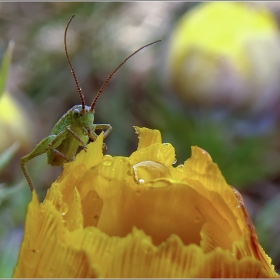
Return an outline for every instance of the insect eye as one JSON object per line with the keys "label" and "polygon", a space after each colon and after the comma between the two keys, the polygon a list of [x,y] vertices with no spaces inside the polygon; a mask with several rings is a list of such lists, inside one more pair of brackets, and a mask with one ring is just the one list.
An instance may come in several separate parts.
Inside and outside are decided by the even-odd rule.
{"label": "insect eye", "polygon": [[80,115],[80,111],[78,109],[74,109],[74,111],[73,112],[76,117],[79,117]]}

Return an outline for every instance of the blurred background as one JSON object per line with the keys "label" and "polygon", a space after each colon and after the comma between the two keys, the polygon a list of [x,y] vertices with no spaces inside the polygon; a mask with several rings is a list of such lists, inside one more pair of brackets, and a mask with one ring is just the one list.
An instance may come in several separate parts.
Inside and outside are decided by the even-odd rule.
{"label": "blurred background", "polygon": [[[47,136],[58,119],[72,106],[80,103],[75,84],[65,57],[63,41],[64,28],[72,14],[76,15],[69,28],[67,39],[68,51],[88,106],[107,77],[127,56],[145,44],[161,39],[163,41],[141,51],[133,57],[116,73],[103,92],[97,103],[95,118],[96,123],[110,123],[114,129],[106,140],[109,154],[127,156],[138,147],[133,125],[161,130],[163,142],[170,142],[176,149],[177,164],[182,164],[190,155],[190,145],[196,145],[206,150],[218,165],[227,181],[242,193],[248,211],[255,225],[261,245],[272,260],[278,272],[280,267],[280,133],[279,129],[280,111],[280,39],[279,35],[280,3],[275,2],[225,3],[136,2],[126,3],[4,3],[0,5],[0,54],[2,62],[0,73],[0,277],[11,277],[22,237],[27,205],[31,195],[19,164],[20,158],[30,152],[40,140]],[[42,201],[51,183],[60,175],[61,168],[47,166],[46,154],[29,161],[27,168]]]}

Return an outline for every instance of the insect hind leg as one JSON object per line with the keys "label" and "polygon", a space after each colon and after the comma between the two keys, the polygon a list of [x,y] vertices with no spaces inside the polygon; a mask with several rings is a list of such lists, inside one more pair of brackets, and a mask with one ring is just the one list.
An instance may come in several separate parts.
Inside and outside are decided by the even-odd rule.
{"label": "insect hind leg", "polygon": [[20,165],[25,177],[27,181],[31,191],[35,190],[34,189],[34,186],[32,182],[31,178],[25,166],[26,163],[32,159],[45,153],[49,150],[49,146],[53,141],[56,137],[55,135],[49,135],[49,136],[45,138],[36,146],[32,152],[25,156],[21,158]]}
{"label": "insect hind leg", "polygon": [[35,189],[30,176],[27,171],[27,170],[25,166],[26,162],[30,160],[25,157],[24,156],[21,160],[20,165],[24,175],[27,181],[30,188],[31,192]]}

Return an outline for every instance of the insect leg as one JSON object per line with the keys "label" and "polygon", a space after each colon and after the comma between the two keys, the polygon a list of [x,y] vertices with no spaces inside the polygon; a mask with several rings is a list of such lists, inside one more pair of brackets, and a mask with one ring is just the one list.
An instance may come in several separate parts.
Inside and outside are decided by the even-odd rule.
{"label": "insect leg", "polygon": [[56,149],[51,147],[48,149],[61,157],[68,162],[72,161],[70,160],[72,159],[70,159],[62,153]]}
{"label": "insect leg", "polygon": [[[66,137],[66,135],[69,130],[66,127],[66,130],[64,130],[57,134],[53,140],[48,144],[48,150],[58,155],[64,159],[65,161],[69,162],[72,160],[68,158],[68,157],[58,150],[55,148],[59,146]],[[72,130],[70,131],[74,133]]]}
{"label": "insect leg", "polygon": [[[89,134],[90,140],[91,138],[94,142],[98,136],[95,132],[93,128],[90,132],[89,130]],[[103,143],[103,150],[107,151],[108,150],[106,145],[107,144]]]}
{"label": "insect leg", "polygon": [[96,124],[95,127],[95,129],[99,130],[103,130],[104,132],[103,138],[105,139],[109,134],[112,130],[112,126],[109,124]]}
{"label": "insect leg", "polygon": [[31,159],[39,155],[40,154],[36,155],[35,155],[31,157],[30,158],[30,154],[22,158],[21,159],[20,165],[24,175],[27,181],[30,188],[31,192],[34,190],[34,186],[30,177],[25,166],[26,163]]}
{"label": "insect leg", "polygon": [[81,143],[84,150],[86,151],[87,149],[86,145],[82,139],[72,130],[71,129],[69,125],[67,128],[66,126],[66,130],[73,136]]}
{"label": "insect leg", "polygon": [[[95,126],[94,124],[94,129],[90,131],[89,137],[94,141],[95,141],[98,136],[95,132],[94,130],[103,130],[104,132],[103,139],[105,139],[112,130],[112,126],[108,124],[96,124]],[[107,147],[105,143],[103,143],[103,150],[107,151]]]}
{"label": "insect leg", "polygon": [[42,140],[35,148],[32,152],[25,156],[21,158],[21,160],[20,165],[24,175],[25,176],[28,183],[31,191],[35,190],[34,189],[34,186],[30,177],[25,166],[26,163],[32,159],[47,152],[49,149],[49,144],[57,137],[54,135],[50,135]]}

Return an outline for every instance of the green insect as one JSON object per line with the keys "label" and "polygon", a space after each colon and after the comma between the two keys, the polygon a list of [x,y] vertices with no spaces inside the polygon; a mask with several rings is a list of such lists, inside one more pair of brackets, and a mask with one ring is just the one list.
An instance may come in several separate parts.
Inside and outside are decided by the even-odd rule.
{"label": "green insect", "polygon": [[[69,162],[73,160],[80,146],[86,151],[86,145],[91,138],[94,141],[97,137],[96,130],[100,130],[104,131],[104,140],[112,130],[111,124],[94,124],[95,105],[101,93],[112,77],[121,66],[132,56],[144,48],[160,41],[160,40],[153,42],[142,47],[129,56],[111,73],[94,98],[90,106],[85,105],[84,95],[82,94],[82,90],[79,84],[67,51],[66,36],[69,25],[75,15],[73,15],[70,19],[65,29],[64,38],[65,54],[77,87],[81,103],[81,105],[75,105],[64,114],[57,122],[52,130],[50,135],[43,139],[35,148],[32,152],[22,158],[20,165],[29,185],[31,191],[34,191],[34,186],[28,173],[25,164],[32,159],[42,154],[46,153],[48,158],[48,164],[55,166],[60,166],[67,162]],[[107,149],[106,145],[104,144],[103,149]]]}

